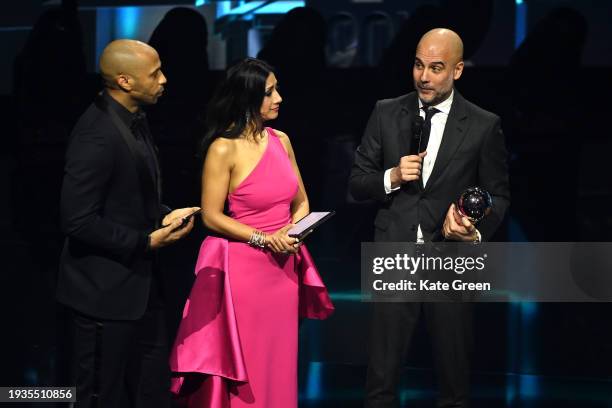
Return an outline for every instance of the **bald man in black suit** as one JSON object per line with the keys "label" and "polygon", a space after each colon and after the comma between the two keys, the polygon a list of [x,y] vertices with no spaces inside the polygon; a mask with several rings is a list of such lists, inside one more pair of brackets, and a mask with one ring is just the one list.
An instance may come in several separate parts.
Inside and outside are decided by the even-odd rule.
{"label": "bald man in black suit", "polygon": [[[499,117],[480,108],[464,99],[454,88],[454,83],[463,73],[463,46],[459,35],[447,29],[435,29],[425,34],[418,44],[413,71],[413,78],[416,91],[393,99],[378,101],[368,123],[361,145],[357,149],[350,179],[350,191],[355,198],[376,200],[380,205],[375,219],[375,241],[380,242],[425,242],[442,239],[453,241],[477,241],[490,239],[500,224],[509,204],[509,188],[506,148]],[[400,369],[405,359],[414,330],[422,313],[427,321],[432,342],[434,360],[439,386],[438,407],[467,407],[469,387],[469,354],[471,343],[471,311],[468,303],[406,303],[374,303],[369,346],[369,360],[365,407],[370,408],[386,408],[399,407],[397,392]],[[494,204],[493,212],[476,227],[466,218],[459,215],[452,204],[465,188],[478,185],[491,193]],[[413,136],[413,125],[419,115],[422,119],[421,147]]]}
{"label": "bald man in black suit", "polygon": [[155,148],[141,106],[155,103],[162,93],[166,80],[156,51],[145,43],[129,40],[117,40],[107,45],[100,59],[100,69],[107,87],[81,117],[73,130],[68,148],[61,197],[61,223],[66,239],[60,262],[57,295],[58,301],[68,307],[71,313],[73,340],[73,382],[76,386],[77,407],[170,407],[169,378],[162,286],[156,260],[156,250],[175,242],[190,232],[194,221],[189,215],[200,208],[192,207],[171,211],[161,204],[160,177]]}

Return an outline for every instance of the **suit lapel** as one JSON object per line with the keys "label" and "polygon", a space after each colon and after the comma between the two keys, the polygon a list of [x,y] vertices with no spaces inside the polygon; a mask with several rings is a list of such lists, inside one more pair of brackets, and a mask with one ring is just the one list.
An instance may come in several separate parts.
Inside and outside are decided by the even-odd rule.
{"label": "suit lapel", "polygon": [[[112,108],[108,106],[108,104],[102,96],[95,101],[99,108],[109,115],[111,120],[125,142],[134,160],[140,183],[140,187],[144,198],[144,204],[146,212],[152,220],[156,220],[159,216],[159,198],[156,186],[145,160],[138,151],[134,137],[131,131]],[[156,164],[157,168],[157,161],[155,158]]]}
{"label": "suit lapel", "polygon": [[[155,144],[153,140],[152,140],[147,136],[147,141],[153,152],[153,159],[155,167],[155,173],[154,177],[156,186],[157,188],[157,192],[159,203],[161,203],[162,186],[161,185],[161,175],[160,166],[158,158],[158,149]],[[149,127],[148,121],[145,121],[145,125],[147,128],[147,135],[151,135],[152,134]]]}
{"label": "suit lapel", "polygon": [[412,123],[418,110],[418,104],[416,94],[411,92],[403,102],[401,108],[401,113],[399,121],[399,131],[400,129],[398,145],[399,149],[398,155],[398,159],[403,156],[407,155],[410,150],[413,138]]}
{"label": "suit lapel", "polygon": [[445,127],[443,134],[441,145],[434,163],[433,169],[427,183],[426,190],[430,190],[434,186],[461,144],[467,132],[468,126],[468,119],[465,101],[461,95],[455,90],[453,101]]}

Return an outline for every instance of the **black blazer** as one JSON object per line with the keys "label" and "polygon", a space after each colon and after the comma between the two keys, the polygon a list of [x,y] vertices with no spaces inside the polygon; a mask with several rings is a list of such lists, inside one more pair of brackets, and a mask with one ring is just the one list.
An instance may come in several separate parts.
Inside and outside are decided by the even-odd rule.
{"label": "black blazer", "polygon": [[156,174],[152,174],[144,156],[136,148],[134,136],[109,103],[107,94],[101,94],[81,117],[73,130],[67,152],[61,196],[61,226],[66,238],[60,261],[57,294],[58,301],[80,312],[96,318],[130,320],[138,319],[143,315],[147,304],[154,260],[152,254],[147,253],[148,234],[156,228],[162,215],[159,187],[159,171],[156,158]]}
{"label": "black blazer", "polygon": [[416,91],[397,98],[378,101],[370,118],[361,144],[356,151],[354,164],[351,173],[349,187],[354,198],[358,200],[372,199],[379,202],[380,206],[375,219],[375,241],[415,242],[419,223],[426,241],[439,234],[446,214],[451,203],[455,201],[464,189],[471,186],[481,186],[491,193],[493,200],[493,212],[477,226],[484,240],[490,239],[501,222],[508,207],[510,198],[506,148],[499,117],[465,100],[455,89],[453,101],[444,131],[443,138],[432,172],[424,189],[419,182],[410,182],[388,195],[385,193],[383,177],[387,169],[397,166],[401,157],[408,154],[412,137],[411,125],[419,109]]}

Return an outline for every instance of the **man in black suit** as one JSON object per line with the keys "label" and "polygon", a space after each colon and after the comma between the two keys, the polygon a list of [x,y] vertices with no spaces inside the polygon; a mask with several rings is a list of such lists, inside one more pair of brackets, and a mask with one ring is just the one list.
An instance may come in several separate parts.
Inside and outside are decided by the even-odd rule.
{"label": "man in black suit", "polygon": [[[454,241],[477,241],[490,239],[502,220],[509,203],[509,187],[505,143],[498,117],[465,100],[454,88],[454,82],[461,76],[464,66],[462,41],[457,34],[447,29],[435,29],[425,34],[418,43],[412,77],[416,91],[396,98],[377,102],[356,155],[350,179],[350,191],[356,199],[372,199],[381,203],[375,219],[375,240],[379,242],[424,242],[443,238]],[[469,352],[471,340],[471,315],[468,303],[406,303],[374,303],[370,337],[365,407],[369,408],[398,407],[397,389],[399,373],[420,315],[424,315],[431,335],[434,361],[439,385],[438,407],[468,407],[469,369]],[[477,184],[491,193],[494,205],[493,212],[476,227],[466,218],[459,215],[452,204],[464,189]],[[413,136],[418,115],[423,117],[420,144]]]}
{"label": "man in black suit", "polygon": [[192,229],[194,220],[189,215],[200,208],[194,207],[171,211],[160,204],[160,174],[154,146],[141,106],[155,103],[162,94],[166,80],[156,51],[144,43],[128,40],[117,40],[107,45],[100,59],[100,68],[106,88],[81,117],[74,128],[68,148],[61,197],[61,226],[67,237],[61,257],[57,293],[58,301],[70,309],[73,339],[73,382],[76,386],[77,407],[169,407],[169,370],[167,360],[167,343],[160,277],[156,259],[156,250],[180,239]]}

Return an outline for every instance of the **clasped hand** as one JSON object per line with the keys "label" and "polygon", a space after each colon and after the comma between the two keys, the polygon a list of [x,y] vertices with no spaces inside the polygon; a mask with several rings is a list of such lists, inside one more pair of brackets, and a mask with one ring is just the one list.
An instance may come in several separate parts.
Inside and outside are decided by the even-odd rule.
{"label": "clasped hand", "polygon": [[292,224],[288,224],[275,232],[266,236],[266,246],[271,250],[276,253],[288,253],[293,254],[297,253],[298,249],[302,244],[298,238],[288,236],[288,231],[296,225]]}

